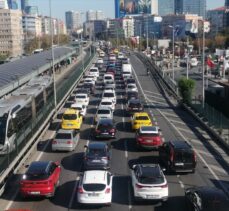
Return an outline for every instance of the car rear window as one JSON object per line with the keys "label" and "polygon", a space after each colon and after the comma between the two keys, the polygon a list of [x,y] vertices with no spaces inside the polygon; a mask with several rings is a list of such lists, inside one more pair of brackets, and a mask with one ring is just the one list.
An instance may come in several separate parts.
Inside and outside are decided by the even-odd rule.
{"label": "car rear window", "polygon": [[114,93],[104,93],[104,95],[102,96],[107,97],[114,97]]}
{"label": "car rear window", "polygon": [[108,110],[98,110],[98,114],[110,114],[110,111]]}
{"label": "car rear window", "polygon": [[105,189],[106,185],[104,184],[84,184],[83,187],[84,190],[87,191],[94,191],[92,192],[99,191],[103,191]]}
{"label": "car rear window", "polygon": [[98,72],[97,69],[90,69],[90,72]]}
{"label": "car rear window", "polygon": [[73,120],[77,119],[77,115],[75,114],[64,114],[63,117],[64,120]]}
{"label": "car rear window", "polygon": [[101,105],[112,105],[112,102],[101,102]]}
{"label": "car rear window", "polygon": [[129,107],[140,107],[142,105],[139,103],[129,103]]}
{"label": "car rear window", "polygon": [[112,123],[108,123],[104,124],[99,124],[98,126],[98,130],[103,129],[111,129],[113,127]]}
{"label": "car rear window", "polygon": [[174,154],[174,160],[177,162],[192,162],[193,160],[193,153],[190,151],[186,151],[180,150],[182,151],[175,151]]}
{"label": "car rear window", "polygon": [[105,79],[108,80],[113,79],[112,76],[105,76]]}
{"label": "car rear window", "polygon": [[143,176],[139,177],[139,182],[143,184],[160,184],[164,182],[164,178],[162,176],[154,177],[146,177]]}
{"label": "car rear window", "polygon": [[128,71],[123,71],[123,74],[132,74]]}
{"label": "car rear window", "polygon": [[87,155],[90,156],[94,156],[97,155],[95,156],[105,157],[106,156],[106,152],[105,149],[101,148],[89,148],[87,152]]}
{"label": "car rear window", "polygon": [[57,139],[71,139],[71,134],[65,133],[57,133],[56,138]]}
{"label": "car rear window", "polygon": [[151,133],[139,133],[139,135],[147,137],[157,137],[158,135],[159,134]]}
{"label": "car rear window", "polygon": [[146,116],[138,116],[137,115],[136,120],[148,120],[150,119]]}
{"label": "car rear window", "polygon": [[83,95],[78,95],[80,96],[76,96],[76,98],[81,99],[85,99],[87,97]]}

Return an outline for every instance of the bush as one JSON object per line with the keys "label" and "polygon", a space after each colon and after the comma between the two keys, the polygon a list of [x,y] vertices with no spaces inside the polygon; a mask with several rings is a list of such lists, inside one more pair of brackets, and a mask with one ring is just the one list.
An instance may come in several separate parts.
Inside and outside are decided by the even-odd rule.
{"label": "bush", "polygon": [[184,103],[190,104],[192,100],[192,97],[193,91],[195,87],[195,81],[191,79],[181,78],[178,82],[179,92],[181,96]]}

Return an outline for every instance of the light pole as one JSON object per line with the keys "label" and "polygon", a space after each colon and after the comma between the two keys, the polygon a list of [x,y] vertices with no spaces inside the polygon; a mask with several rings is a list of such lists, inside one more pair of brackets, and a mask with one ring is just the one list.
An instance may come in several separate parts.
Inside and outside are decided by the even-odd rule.
{"label": "light pole", "polygon": [[56,108],[57,106],[57,102],[56,83],[55,72],[54,63],[54,55],[53,40],[53,28],[52,13],[51,0],[49,0],[49,4],[50,16],[50,23],[51,39],[51,49],[52,65],[53,80],[54,96],[54,109],[56,114],[57,108]]}
{"label": "light pole", "polygon": [[203,67],[202,74],[202,108],[206,107],[205,106],[205,32],[204,28],[205,12],[205,6],[204,4],[203,13],[203,22],[202,26],[203,24],[202,30],[203,28],[203,45],[202,58],[203,56],[202,61],[202,69]]}
{"label": "light pole", "polygon": [[174,56],[175,52],[174,54],[175,49],[175,45],[174,38],[175,37],[174,32],[175,34],[174,26],[169,25],[170,29],[171,27],[173,31],[173,40],[172,44],[173,48],[173,52],[172,65],[172,78],[174,82],[174,60],[175,54]]}
{"label": "light pole", "polygon": [[147,35],[147,51],[148,53],[149,42],[148,30],[149,31],[148,27],[149,29],[148,24],[148,15],[145,17],[147,18],[146,22],[146,26],[147,32],[146,31]]}

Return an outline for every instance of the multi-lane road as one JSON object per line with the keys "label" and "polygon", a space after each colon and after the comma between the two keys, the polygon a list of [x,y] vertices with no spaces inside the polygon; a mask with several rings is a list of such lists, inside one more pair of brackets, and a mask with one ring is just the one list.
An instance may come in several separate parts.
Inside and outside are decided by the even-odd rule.
{"label": "multi-lane road", "polygon": [[[177,105],[176,101],[168,96],[160,85],[156,75],[147,76],[144,64],[133,54],[130,58],[134,71],[142,102],[144,103],[145,109],[151,116],[152,120],[161,128],[163,137],[165,141],[177,139],[191,143],[196,151],[198,160],[196,174],[166,175],[169,186],[169,199],[167,203],[163,204],[145,203],[146,202],[136,204],[133,199],[131,186],[130,167],[136,163],[153,163],[158,162],[158,155],[157,151],[150,151],[140,150],[135,147],[135,135],[130,128],[130,117],[126,111],[125,92],[122,81],[117,78],[116,83],[117,104],[114,114],[117,130],[116,139],[106,142],[110,142],[112,152],[111,167],[111,171],[114,175],[113,182],[113,195],[111,207],[82,207],[78,204],[76,198],[78,181],[82,172],[82,163],[84,147],[89,141],[95,140],[91,135],[94,127],[93,123],[94,116],[98,105],[100,101],[102,92],[101,80],[97,85],[95,94],[90,98],[90,102],[85,120],[80,131],[80,141],[75,151],[70,153],[65,152],[55,153],[51,151],[51,140],[55,133],[55,127],[50,128],[45,134],[33,155],[8,184],[7,190],[0,201],[1,209],[27,209],[33,211],[87,210],[105,210],[122,211],[126,210],[163,211],[170,210],[185,211],[184,189],[191,186],[216,186],[227,192],[229,191],[229,163],[228,158],[224,151],[214,144],[211,138],[198,122],[190,116]],[[19,182],[21,175],[25,172],[27,164],[35,160],[49,160],[60,161],[62,168],[60,184],[57,190],[56,195],[53,199],[22,199],[18,193]],[[59,121],[62,115],[58,115]]]}

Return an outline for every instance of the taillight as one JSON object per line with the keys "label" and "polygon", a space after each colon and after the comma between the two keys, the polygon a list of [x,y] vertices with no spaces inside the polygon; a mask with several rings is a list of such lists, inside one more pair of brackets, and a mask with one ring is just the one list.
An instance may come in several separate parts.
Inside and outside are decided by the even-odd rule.
{"label": "taillight", "polygon": [[159,186],[162,188],[167,188],[168,186],[167,182],[165,185]]}
{"label": "taillight", "polygon": [[195,152],[193,152],[194,162],[197,162],[197,157]]}
{"label": "taillight", "polygon": [[52,143],[53,144],[57,144],[57,141],[53,140]]}
{"label": "taillight", "polygon": [[100,133],[100,130],[95,130],[96,133]]}
{"label": "taillight", "polygon": [[170,152],[170,161],[173,162],[174,158],[174,151],[172,149]]}
{"label": "taillight", "polygon": [[140,142],[142,142],[144,140],[141,138],[136,139]]}
{"label": "taillight", "polygon": [[108,187],[105,192],[107,194],[109,194],[111,191],[110,187],[109,189]]}
{"label": "taillight", "polygon": [[67,144],[72,144],[74,143],[70,140],[71,141],[67,141]]}
{"label": "taillight", "polygon": [[78,189],[78,193],[83,194],[84,192],[82,187],[79,187]]}
{"label": "taillight", "polygon": [[136,185],[135,183],[136,188],[140,189],[144,187],[145,186],[140,185],[136,183]]}
{"label": "taillight", "polygon": [[113,133],[115,132],[115,129],[111,129],[110,132]]}

